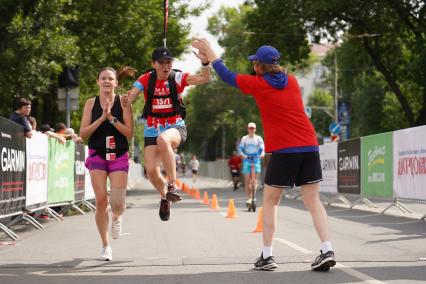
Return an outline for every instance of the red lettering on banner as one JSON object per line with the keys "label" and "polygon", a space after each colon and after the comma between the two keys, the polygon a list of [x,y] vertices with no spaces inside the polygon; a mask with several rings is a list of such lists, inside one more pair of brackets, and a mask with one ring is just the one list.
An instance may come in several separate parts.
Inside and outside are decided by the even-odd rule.
{"label": "red lettering on banner", "polygon": [[411,175],[413,176],[418,175],[425,175],[426,173],[426,157],[411,157],[407,158],[400,158],[398,162],[398,176]]}
{"label": "red lettering on banner", "polygon": [[28,175],[29,181],[36,181],[47,180],[47,164],[42,162],[33,162],[28,164]]}

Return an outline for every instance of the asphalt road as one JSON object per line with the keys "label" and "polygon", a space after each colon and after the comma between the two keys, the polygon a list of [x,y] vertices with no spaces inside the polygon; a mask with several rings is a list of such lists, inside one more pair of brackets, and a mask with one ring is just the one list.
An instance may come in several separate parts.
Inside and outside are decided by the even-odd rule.
{"label": "asphalt road", "polygon": [[[47,229],[40,231],[27,226],[14,228],[21,238],[16,242],[11,242],[0,232],[0,279],[0,284],[31,283],[105,283],[301,283],[426,283],[426,222],[395,216],[382,215],[377,213],[336,207],[326,207],[329,216],[333,245],[338,263],[337,267],[326,273],[309,271],[310,263],[319,252],[319,241],[315,233],[310,216],[300,200],[283,199],[279,209],[278,226],[274,243],[274,254],[279,267],[275,272],[261,272],[252,270],[253,261],[261,254],[261,233],[253,233],[257,223],[258,213],[248,213],[244,205],[245,198],[241,189],[235,192],[224,182],[207,179],[201,179],[195,184],[202,192],[217,193],[220,209],[215,211],[186,194],[183,201],[173,205],[171,219],[164,223],[158,218],[159,198],[147,182],[139,184],[140,189],[129,191],[127,200],[128,208],[123,221],[124,233],[120,239],[111,241],[114,261],[108,262],[97,261],[101,246],[97,233],[93,214],[68,216],[64,221],[47,220],[43,222]],[[229,198],[235,199],[238,217],[234,219],[225,218]],[[191,185],[191,180],[182,179]]]}

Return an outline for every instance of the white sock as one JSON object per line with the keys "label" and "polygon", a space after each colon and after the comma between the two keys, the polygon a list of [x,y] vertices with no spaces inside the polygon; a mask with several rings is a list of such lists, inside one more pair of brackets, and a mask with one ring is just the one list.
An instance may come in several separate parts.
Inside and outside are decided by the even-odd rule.
{"label": "white sock", "polygon": [[323,254],[324,254],[330,251],[333,251],[332,246],[330,241],[326,241],[322,243],[321,246],[321,250]]}
{"label": "white sock", "polygon": [[265,259],[271,256],[272,256],[272,246],[268,247],[265,247],[265,245],[262,249],[263,259]]}

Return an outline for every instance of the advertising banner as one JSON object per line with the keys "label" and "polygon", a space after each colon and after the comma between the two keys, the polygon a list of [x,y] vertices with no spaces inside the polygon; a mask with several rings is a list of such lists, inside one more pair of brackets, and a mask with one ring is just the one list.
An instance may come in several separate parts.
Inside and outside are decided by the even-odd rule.
{"label": "advertising banner", "polygon": [[349,140],[339,143],[338,144],[338,193],[360,194],[360,165],[361,167],[360,158],[360,139],[358,138],[356,139]]}
{"label": "advertising banner", "polygon": [[393,134],[390,132],[381,134],[368,136],[361,138],[361,191],[364,197],[384,197],[393,198],[393,157],[392,140]]}
{"label": "advertising banner", "polygon": [[30,139],[26,138],[26,154],[27,160],[26,185],[27,189],[26,196],[26,203],[25,205],[27,209],[35,208],[47,205],[48,183],[48,139],[47,135],[35,131]]}
{"label": "advertising banner", "polygon": [[337,170],[338,166],[337,155],[337,151],[338,143],[327,143],[329,144],[320,145],[319,150],[320,157],[321,161],[322,174],[323,180],[320,184],[320,191],[323,192],[333,193],[337,193]]}
{"label": "advertising banner", "polygon": [[426,125],[418,127],[395,131],[393,135],[393,157],[394,161],[393,165],[394,169],[394,177],[393,181],[394,191],[397,197],[402,198],[421,200],[426,200]]}
{"label": "advertising banner", "polygon": [[0,161],[1,165],[0,178],[0,215],[12,214],[23,210],[25,205],[26,191],[25,178],[26,180],[26,145],[25,138],[23,134],[23,127],[7,119],[0,117]]}
{"label": "advertising banner", "polygon": [[74,183],[75,183],[74,188],[75,193],[74,200],[76,201],[80,201],[84,200],[85,190],[85,146],[82,144],[75,144],[75,165],[74,170],[75,168]]}
{"label": "advertising banner", "polygon": [[[84,199],[87,200],[93,200],[95,199],[95,195],[93,189],[91,181],[90,174],[89,170],[85,167],[85,186]],[[87,159],[88,155],[88,148],[89,147],[85,146],[85,156]]]}
{"label": "advertising banner", "polygon": [[74,169],[75,147],[75,143],[72,141],[67,141],[65,145],[60,143],[55,139],[49,137],[49,152],[48,175],[48,203],[50,204],[74,201]]}

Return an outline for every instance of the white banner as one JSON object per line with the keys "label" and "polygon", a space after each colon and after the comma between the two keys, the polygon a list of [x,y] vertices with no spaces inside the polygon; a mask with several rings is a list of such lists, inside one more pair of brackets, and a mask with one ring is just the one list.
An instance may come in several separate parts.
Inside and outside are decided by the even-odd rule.
{"label": "white banner", "polygon": [[394,172],[393,189],[397,197],[402,198],[422,200],[426,200],[426,126],[417,127],[395,131],[393,135],[393,151],[394,163],[393,161]]}
{"label": "white banner", "polygon": [[[90,176],[89,170],[85,167],[85,188],[84,199],[87,200],[91,200],[95,199],[95,195],[93,189]],[[86,145],[85,150],[85,156],[87,160],[88,154],[88,148]]]}
{"label": "white banner", "polygon": [[136,164],[133,160],[129,160],[128,182],[127,188],[128,190],[136,188],[137,184],[141,181],[143,177],[142,174],[143,169],[141,164],[137,163]]}
{"label": "white banner", "polygon": [[333,142],[328,144],[320,145],[319,151],[321,162],[323,180],[320,184],[320,192],[336,193],[338,192],[337,185],[338,178],[337,170],[338,160],[337,162],[338,151],[337,146],[338,148],[338,143]]}
{"label": "white banner", "polygon": [[42,206],[47,204],[48,186],[48,139],[47,135],[34,131],[31,139],[26,138],[26,153],[27,161],[26,184],[26,207],[34,205],[38,205]]}

